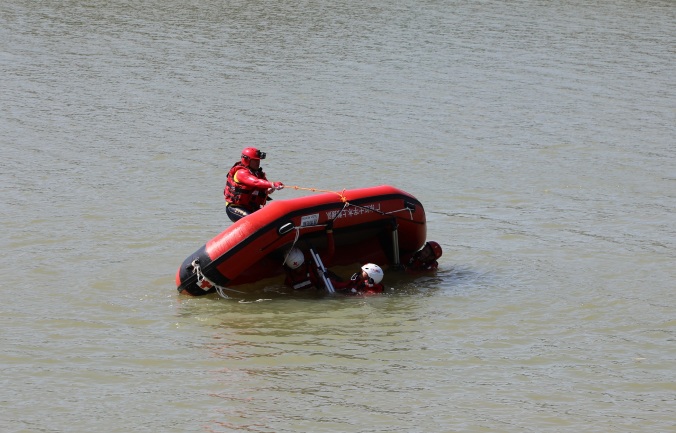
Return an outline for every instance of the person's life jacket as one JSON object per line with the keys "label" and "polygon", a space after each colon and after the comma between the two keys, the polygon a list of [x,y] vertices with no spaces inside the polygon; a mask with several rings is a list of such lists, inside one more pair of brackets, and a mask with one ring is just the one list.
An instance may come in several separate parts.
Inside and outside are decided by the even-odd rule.
{"label": "person's life jacket", "polygon": [[420,260],[416,260],[415,258],[411,258],[406,266],[405,265],[406,270],[413,271],[425,271],[436,270],[438,267],[438,262],[435,260],[424,262]]}
{"label": "person's life jacket", "polygon": [[346,282],[337,282],[333,281],[334,288],[339,293],[350,296],[365,296],[383,293],[385,288],[383,284],[380,283],[370,284],[366,281],[361,281],[357,279],[355,274],[353,278]]}
{"label": "person's life jacket", "polygon": [[[301,290],[311,288],[322,288],[324,283],[319,274],[315,262],[304,254],[304,261],[302,267],[294,270],[284,265],[286,271],[285,284],[295,290]],[[327,240],[327,246],[326,250],[322,252],[321,258],[322,262],[325,267],[331,263],[335,250],[335,244],[332,227],[326,230]]]}
{"label": "person's life jacket", "polygon": [[[256,189],[235,181],[235,174],[240,170],[250,170],[240,162],[236,162],[228,173],[224,193],[225,201],[230,204],[256,210],[265,205],[267,198],[267,194],[264,190]],[[255,176],[261,179],[267,180],[264,172],[260,169],[257,171],[249,171]]]}
{"label": "person's life jacket", "polygon": [[295,290],[300,290],[307,289],[313,287],[318,287],[318,279],[314,270],[312,266],[307,263],[303,263],[303,271],[297,271],[288,273],[285,279],[285,284],[291,287]]}

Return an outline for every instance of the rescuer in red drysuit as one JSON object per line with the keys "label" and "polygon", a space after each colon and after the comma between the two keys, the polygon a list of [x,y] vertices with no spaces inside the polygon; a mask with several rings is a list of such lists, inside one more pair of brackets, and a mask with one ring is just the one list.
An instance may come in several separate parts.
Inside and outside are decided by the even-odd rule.
{"label": "rescuer in red drysuit", "polygon": [[274,182],[268,181],[260,165],[260,160],[265,159],[266,154],[255,148],[249,147],[242,150],[241,160],[234,164],[228,173],[224,193],[226,203],[226,212],[229,218],[234,222],[258,210],[265,205],[269,195],[276,190],[280,190],[284,188],[283,182]]}
{"label": "rescuer in red drysuit", "polygon": [[[284,284],[296,290],[304,290],[310,288],[318,288],[323,286],[314,261],[310,258],[299,248],[293,247],[286,253],[284,264],[284,268],[286,275]],[[331,262],[335,249],[335,244],[333,234],[333,221],[329,220],[326,227],[327,243],[327,249],[321,258],[322,263],[326,266]]]}
{"label": "rescuer in red drysuit", "polygon": [[385,289],[381,282],[384,276],[383,270],[377,265],[372,263],[368,263],[361,267],[361,271],[356,273],[347,281],[337,281],[332,278],[331,281],[336,293],[343,294],[349,296],[367,296],[384,293]]}
{"label": "rescuer in red drysuit", "polygon": [[442,253],[442,248],[436,241],[428,241],[421,249],[414,253],[408,262],[404,266],[407,271],[423,271],[436,270],[438,267],[437,259],[441,257]]}

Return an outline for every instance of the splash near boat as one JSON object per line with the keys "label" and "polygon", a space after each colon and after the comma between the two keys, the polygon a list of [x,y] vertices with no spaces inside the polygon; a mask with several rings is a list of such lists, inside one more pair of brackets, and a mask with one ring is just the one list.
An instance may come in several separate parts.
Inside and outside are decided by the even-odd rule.
{"label": "splash near boat", "polygon": [[261,280],[283,274],[284,255],[292,246],[307,245],[322,249],[325,245],[325,227],[332,222],[335,241],[335,250],[331,266],[371,263],[398,266],[424,245],[426,237],[426,219],[424,207],[413,195],[389,185],[383,185],[337,192],[328,192],[285,200],[273,201],[254,213],[234,223],[186,258],[176,273],[177,291],[198,296],[237,286],[237,291],[246,291],[246,285]]}

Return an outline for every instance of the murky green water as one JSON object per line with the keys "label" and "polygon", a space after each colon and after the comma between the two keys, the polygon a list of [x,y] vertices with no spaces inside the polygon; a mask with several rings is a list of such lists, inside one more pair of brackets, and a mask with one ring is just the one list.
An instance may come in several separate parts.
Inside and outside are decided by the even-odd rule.
{"label": "murky green water", "polygon": [[[456,1],[338,2],[205,1],[201,2],[0,2],[0,255],[2,276],[0,429],[10,432],[240,432],[667,432],[676,428],[674,284],[676,255],[675,87],[676,6],[671,0],[607,2]],[[228,225],[221,194],[226,172],[244,146],[263,148],[268,177],[292,185],[336,190],[389,183],[416,195],[428,210],[428,235],[445,248],[438,274],[419,277],[385,276],[391,295],[366,299],[323,299],[279,293],[280,285],[267,283],[248,301],[179,297],[174,290],[174,273],[185,257]],[[287,189],[275,194],[278,200],[306,193]]]}

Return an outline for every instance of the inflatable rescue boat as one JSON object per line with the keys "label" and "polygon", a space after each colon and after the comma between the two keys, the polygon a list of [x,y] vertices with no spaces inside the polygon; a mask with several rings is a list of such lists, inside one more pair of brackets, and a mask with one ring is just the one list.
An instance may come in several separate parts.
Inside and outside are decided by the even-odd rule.
{"label": "inflatable rescue boat", "polygon": [[330,266],[373,263],[383,266],[399,265],[424,245],[426,238],[426,218],[423,206],[414,196],[391,186],[384,185],[343,191],[339,193],[329,192],[291,199],[270,201],[266,206],[234,223],[185,259],[175,275],[178,291],[200,296],[234,286],[240,286],[278,275],[283,280],[283,264],[286,252],[292,247],[321,249],[326,247],[326,226],[332,221],[335,249]]}

